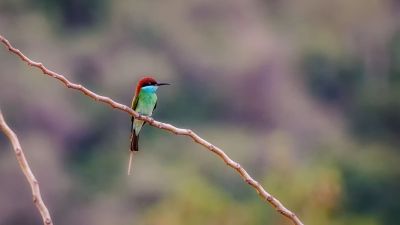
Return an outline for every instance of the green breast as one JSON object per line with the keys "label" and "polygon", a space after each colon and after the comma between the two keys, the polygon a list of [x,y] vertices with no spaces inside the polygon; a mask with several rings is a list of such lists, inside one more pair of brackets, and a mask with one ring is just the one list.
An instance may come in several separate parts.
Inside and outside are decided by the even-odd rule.
{"label": "green breast", "polygon": [[137,112],[144,115],[151,116],[154,108],[156,104],[157,100],[157,95],[154,93],[150,93],[141,91],[138,97],[139,97],[136,109]]}
{"label": "green breast", "polygon": [[[152,113],[157,101],[157,97],[155,93],[150,93],[141,91],[140,94],[139,92],[137,107],[136,105],[135,111],[143,115],[150,116],[152,115]],[[138,135],[144,123],[143,121],[138,120],[134,120],[134,125],[135,133]]]}

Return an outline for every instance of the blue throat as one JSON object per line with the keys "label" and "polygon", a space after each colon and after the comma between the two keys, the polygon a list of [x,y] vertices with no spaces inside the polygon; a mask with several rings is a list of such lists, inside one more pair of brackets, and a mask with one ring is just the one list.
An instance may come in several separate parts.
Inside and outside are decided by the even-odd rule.
{"label": "blue throat", "polygon": [[151,86],[146,86],[141,88],[141,92],[142,91],[146,93],[150,93],[148,94],[152,93],[156,93],[156,92],[158,88],[158,86],[150,85]]}

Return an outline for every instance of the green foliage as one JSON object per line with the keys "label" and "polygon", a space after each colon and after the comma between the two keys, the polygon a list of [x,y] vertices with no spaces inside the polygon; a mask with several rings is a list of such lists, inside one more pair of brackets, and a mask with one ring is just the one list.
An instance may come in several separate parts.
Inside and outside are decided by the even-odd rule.
{"label": "green foliage", "polygon": [[304,73],[306,76],[306,81],[310,88],[312,94],[319,98],[322,101],[341,106],[348,106],[363,84],[364,80],[362,66],[357,60],[345,59],[335,59],[322,53],[311,53],[313,54],[306,55],[303,63],[304,67]]}
{"label": "green foliage", "polygon": [[311,93],[321,101],[339,107],[347,114],[354,133],[366,141],[373,140],[389,142],[393,144],[398,144],[398,135],[400,132],[400,100],[400,83],[398,82],[400,75],[398,67],[400,55],[400,40],[396,35],[389,46],[390,51],[388,53],[389,69],[386,74],[370,74],[365,70],[366,66],[362,61],[361,56],[354,56],[355,59],[349,59],[345,55],[338,59],[322,52],[306,55],[303,64],[304,73]]}
{"label": "green foliage", "polygon": [[350,160],[343,162],[343,175],[344,179],[343,186],[345,191],[344,210],[350,211],[354,215],[374,216],[382,221],[382,224],[392,224],[399,221],[399,214],[395,213],[400,206],[399,199],[400,195],[397,191],[400,187],[399,177],[400,175],[400,170],[398,167],[398,155],[382,150],[384,146],[377,146],[373,148],[363,150],[363,154],[356,159]]}
{"label": "green foliage", "polygon": [[207,224],[227,224],[231,225],[236,224],[264,224],[257,215],[254,203],[238,202],[233,200],[226,195],[223,190],[219,189],[212,184],[197,176],[193,176],[185,179],[176,191],[164,199],[147,213],[140,224],[169,225],[190,224],[194,225]]}

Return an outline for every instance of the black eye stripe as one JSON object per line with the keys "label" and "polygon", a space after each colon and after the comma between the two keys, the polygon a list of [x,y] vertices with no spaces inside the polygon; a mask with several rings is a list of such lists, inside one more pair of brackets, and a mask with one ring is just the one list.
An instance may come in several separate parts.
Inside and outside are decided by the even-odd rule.
{"label": "black eye stripe", "polygon": [[149,82],[145,83],[142,87],[155,85],[158,83],[156,82]]}

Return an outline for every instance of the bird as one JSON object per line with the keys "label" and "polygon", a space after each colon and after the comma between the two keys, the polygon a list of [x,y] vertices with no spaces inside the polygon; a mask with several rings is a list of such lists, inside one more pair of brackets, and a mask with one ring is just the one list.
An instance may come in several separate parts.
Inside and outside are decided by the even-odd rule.
{"label": "bird", "polygon": [[[152,116],[152,114],[157,105],[157,97],[156,93],[158,88],[165,85],[171,85],[168,83],[160,83],[156,81],[153,77],[149,76],[143,76],[138,82],[136,86],[134,95],[131,106],[132,109],[141,115],[148,116]],[[139,134],[142,128],[145,124],[145,122],[137,119],[135,119],[132,115],[131,120],[131,135],[130,142],[131,140],[130,149],[130,155],[128,169],[128,175],[130,174],[133,155],[134,153],[139,151],[139,147],[138,143],[139,139]]]}

